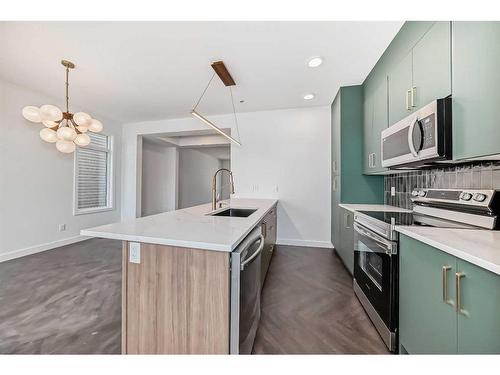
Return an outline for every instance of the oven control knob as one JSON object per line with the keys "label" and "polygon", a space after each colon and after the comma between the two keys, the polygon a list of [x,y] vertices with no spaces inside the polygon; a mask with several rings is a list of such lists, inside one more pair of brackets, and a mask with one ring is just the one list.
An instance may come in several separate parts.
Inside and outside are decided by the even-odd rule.
{"label": "oven control knob", "polygon": [[472,194],[470,193],[462,193],[461,199],[465,201],[467,201],[471,200],[472,196]]}
{"label": "oven control knob", "polygon": [[419,195],[419,194],[418,190],[413,190],[411,194],[414,198],[415,197]]}
{"label": "oven control knob", "polygon": [[422,190],[418,192],[419,197],[425,197],[427,194],[427,192],[423,190]]}
{"label": "oven control knob", "polygon": [[475,195],[474,193],[473,200],[474,200],[478,202],[482,202],[485,201],[486,197],[486,195],[481,193],[476,193]]}

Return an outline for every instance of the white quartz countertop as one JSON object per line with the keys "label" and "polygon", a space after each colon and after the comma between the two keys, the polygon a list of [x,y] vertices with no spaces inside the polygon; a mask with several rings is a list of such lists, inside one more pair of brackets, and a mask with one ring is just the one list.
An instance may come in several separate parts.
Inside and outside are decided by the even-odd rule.
{"label": "white quartz countertop", "polygon": [[164,245],[195,248],[209,250],[231,252],[277,203],[275,199],[249,199],[240,198],[223,201],[233,208],[252,208],[258,210],[246,218],[215,216],[206,215],[211,211],[211,204],[206,204],[183,209],[135,219],[130,219],[117,223],[81,230],[81,235],[104,238]]}
{"label": "white quartz countertop", "polygon": [[486,230],[462,229],[441,228],[413,226],[396,226],[396,230],[401,233],[422,242],[490,271],[500,275],[500,231]]}
{"label": "white quartz countertop", "polygon": [[411,210],[409,210],[394,206],[382,204],[345,204],[341,203],[343,204],[339,204],[339,206],[352,212],[359,211],[382,211],[403,212],[411,212]]}

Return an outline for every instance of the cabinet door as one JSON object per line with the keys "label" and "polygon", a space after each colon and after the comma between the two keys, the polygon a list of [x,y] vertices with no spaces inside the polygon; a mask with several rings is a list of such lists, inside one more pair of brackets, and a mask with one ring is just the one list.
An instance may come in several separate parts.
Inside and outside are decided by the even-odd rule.
{"label": "cabinet door", "polygon": [[412,53],[410,52],[395,66],[389,71],[388,78],[389,117],[389,126],[392,125],[405,117],[411,113],[411,107],[409,107],[409,95],[408,91],[411,90],[412,84]]}
{"label": "cabinet door", "polygon": [[353,274],[354,251],[353,228],[353,213],[347,210],[343,209],[342,211],[341,236],[341,252],[339,254],[350,273]]}
{"label": "cabinet door", "polygon": [[[456,261],[454,257],[425,244],[412,239],[401,234],[400,243],[400,289],[399,293],[400,343],[409,354],[442,354],[457,353],[457,318],[453,298],[454,277],[456,270]],[[443,280],[443,267],[450,267]],[[444,291],[446,291],[448,303],[444,301]]]}
{"label": "cabinet door", "polygon": [[363,102],[363,158],[363,174],[371,174],[371,159],[373,152],[373,104],[374,93],[370,84],[366,84],[363,89],[363,93],[364,97]]}
{"label": "cabinet door", "polygon": [[342,209],[338,205],[340,202],[340,176],[336,175],[338,176],[333,176],[332,183],[332,206],[331,229],[332,243],[336,249],[340,247],[340,225],[341,213]]}
{"label": "cabinet door", "polygon": [[500,134],[499,130],[500,102],[500,68],[500,22],[453,22],[453,54],[452,59],[453,69],[452,73],[453,91],[453,147],[454,159],[463,159],[500,153]]}
{"label": "cabinet door", "polygon": [[341,142],[341,109],[340,100],[341,96],[339,91],[332,105],[331,112],[332,131],[331,136],[332,140],[331,144],[332,164],[332,171],[333,175],[339,174],[340,168]]}
{"label": "cabinet door", "polygon": [[373,154],[372,159],[372,172],[380,172],[386,170],[381,164],[381,133],[388,125],[387,112],[388,108],[387,87],[387,77],[384,77],[377,86],[374,92],[373,103],[373,120],[371,141],[372,145],[371,149]]}
{"label": "cabinet door", "polygon": [[451,22],[441,21],[434,24],[413,49],[413,109],[416,110],[436,99],[445,97],[451,94]]}
{"label": "cabinet door", "polygon": [[464,354],[500,354],[500,276],[476,266],[462,260],[457,260],[458,267],[458,271],[464,275],[460,280],[460,304],[458,312],[458,352]]}

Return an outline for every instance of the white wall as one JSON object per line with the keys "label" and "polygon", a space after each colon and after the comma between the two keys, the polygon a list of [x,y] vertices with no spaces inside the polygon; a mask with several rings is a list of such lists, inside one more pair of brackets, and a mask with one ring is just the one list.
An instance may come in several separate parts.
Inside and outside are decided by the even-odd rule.
{"label": "white wall", "polygon": [[[279,199],[278,212],[278,242],[285,244],[316,246],[331,246],[330,237],[330,192],[331,182],[330,159],[330,106],[243,113],[238,114],[239,130],[242,146],[231,146],[231,166],[235,178],[236,192],[235,196],[246,197],[273,198]],[[206,129],[204,124],[193,118],[184,118],[129,124],[124,126],[123,169],[123,187],[124,191],[122,213],[123,218],[135,217],[137,213],[136,204],[140,186],[137,182],[140,175],[140,167],[137,160],[141,134],[149,134]],[[233,128],[234,120],[232,115],[210,116],[210,119],[223,128]],[[236,129],[232,129],[232,135],[237,134]]]}
{"label": "white wall", "polygon": [[[76,103],[71,103],[72,108],[86,111],[103,122],[105,134],[114,136],[114,210],[93,214],[73,216],[74,154],[62,154],[55,149],[55,145],[43,142],[38,135],[43,125],[29,122],[22,117],[21,111],[24,106],[29,105],[55,104],[62,108],[64,98],[62,94],[60,98],[50,98],[22,87],[0,80],[0,126],[2,133],[0,140],[0,261],[63,245],[82,239],[79,235],[80,229],[120,220],[120,175],[121,167],[119,158],[121,147],[121,125],[114,122],[94,112],[89,108],[79,108]],[[66,231],[58,232],[58,224],[66,224]]]}
{"label": "white wall", "polygon": [[176,147],[168,147],[151,141],[143,140],[142,155],[142,187],[141,191],[142,197],[142,202],[141,206],[142,216],[146,216],[177,209],[178,179],[178,152]]}
{"label": "white wall", "polygon": [[212,180],[214,173],[221,167],[221,161],[212,156],[194,149],[187,149],[179,149],[179,208],[184,208],[211,202],[211,194]]}

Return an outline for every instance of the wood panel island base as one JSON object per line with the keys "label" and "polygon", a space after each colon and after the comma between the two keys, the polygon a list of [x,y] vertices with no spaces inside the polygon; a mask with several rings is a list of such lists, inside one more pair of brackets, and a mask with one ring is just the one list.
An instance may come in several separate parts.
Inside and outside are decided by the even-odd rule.
{"label": "wood panel island base", "polygon": [[140,263],[130,263],[128,242],[123,240],[122,297],[122,354],[229,354],[230,316],[229,306],[230,296],[230,253],[224,252],[141,243]]}
{"label": "wood panel island base", "polygon": [[[277,201],[272,199],[233,199],[224,202],[226,206],[212,212],[211,203],[182,209],[82,230],[81,235],[122,240],[122,354],[250,354],[260,318],[260,293],[271,259],[276,238],[277,220]],[[228,208],[239,215],[226,216]],[[249,216],[241,216],[242,211]]]}

